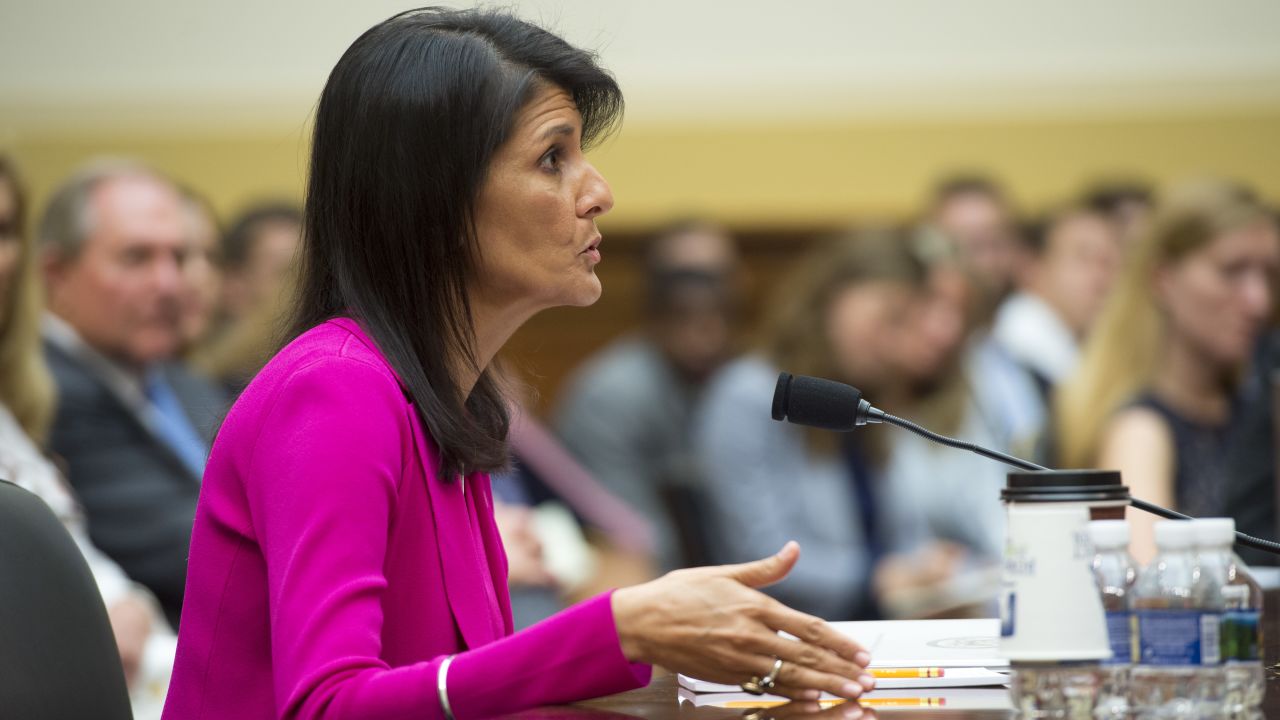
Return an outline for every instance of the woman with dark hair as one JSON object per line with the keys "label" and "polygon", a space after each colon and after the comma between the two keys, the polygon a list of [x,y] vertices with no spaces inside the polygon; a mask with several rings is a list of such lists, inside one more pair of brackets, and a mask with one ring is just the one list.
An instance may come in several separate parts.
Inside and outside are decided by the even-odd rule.
{"label": "woman with dark hair", "polygon": [[646,683],[651,665],[813,702],[823,690],[854,698],[872,686],[865,650],[815,618],[790,610],[753,589],[783,578],[799,556],[793,542],[773,557],[737,566],[687,570],[598,597],[513,635],[503,550],[494,525],[487,473],[506,463],[507,404],[488,365],[507,338],[531,315],[553,305],[588,305],[600,296],[597,218],[613,205],[609,188],[582,151],[617,122],[623,102],[617,86],[590,55],[501,11],[424,9],[398,15],[366,32],[344,53],[327,82],[316,113],[301,278],[293,338],[248,386],[229,414],[213,447],[197,512],[178,654],[166,718],[473,718],[620,691]]}

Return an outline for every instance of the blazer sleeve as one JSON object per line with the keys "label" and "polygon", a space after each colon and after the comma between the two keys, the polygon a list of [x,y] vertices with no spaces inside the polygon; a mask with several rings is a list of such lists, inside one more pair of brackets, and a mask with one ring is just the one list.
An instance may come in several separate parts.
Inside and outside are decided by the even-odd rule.
{"label": "blazer sleeve", "polygon": [[[249,458],[245,483],[255,532],[266,563],[276,710],[281,718],[308,720],[441,718],[436,687],[436,674],[443,657],[395,669],[380,659],[382,622],[381,599],[388,583],[383,573],[389,530],[410,432],[408,408],[397,384],[383,370],[353,358],[330,357],[301,368],[286,381],[266,415]],[[460,654],[450,669],[450,698],[458,720],[631,689],[643,680],[622,658],[607,596],[588,603],[502,641]],[[525,687],[529,672],[525,664],[549,668],[535,687]],[[584,666],[615,668],[611,673],[582,672]]]}

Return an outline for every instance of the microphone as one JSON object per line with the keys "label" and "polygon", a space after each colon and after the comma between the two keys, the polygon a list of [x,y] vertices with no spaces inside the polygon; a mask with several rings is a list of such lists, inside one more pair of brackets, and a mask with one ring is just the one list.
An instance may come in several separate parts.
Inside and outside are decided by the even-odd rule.
{"label": "microphone", "polygon": [[[844,383],[783,372],[779,374],[772,405],[772,419],[828,430],[846,432],[870,424],[886,423],[900,427],[939,444],[972,452],[1026,471],[1049,471],[1049,468],[969,442],[935,433],[910,421],[879,410],[862,397],[861,391]],[[1236,531],[1237,543],[1280,556],[1280,544]],[[1195,518],[1131,497],[1130,506],[1169,519],[1190,520]]]}
{"label": "microphone", "polygon": [[849,385],[829,380],[805,376],[796,376],[783,372],[779,376],[773,400],[772,417],[778,421],[788,420],[792,423],[836,431],[849,431],[869,423],[881,423],[884,414],[862,398],[861,391]]}

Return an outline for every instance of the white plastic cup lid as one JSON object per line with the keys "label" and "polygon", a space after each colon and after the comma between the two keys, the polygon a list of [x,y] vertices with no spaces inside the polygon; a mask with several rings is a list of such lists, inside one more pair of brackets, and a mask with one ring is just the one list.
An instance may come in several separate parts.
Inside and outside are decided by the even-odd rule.
{"label": "white plastic cup lid", "polygon": [[1090,539],[1095,547],[1109,549],[1124,548],[1128,546],[1130,539],[1130,529],[1126,520],[1098,520],[1089,523],[1088,530]]}
{"label": "white plastic cup lid", "polygon": [[1163,520],[1155,522],[1154,531],[1156,543],[1159,549],[1183,549],[1192,547],[1195,542],[1195,532],[1191,522],[1182,520]]}
{"label": "white plastic cup lid", "polygon": [[1194,528],[1195,541],[1197,545],[1204,546],[1231,544],[1235,541],[1235,520],[1231,518],[1206,518],[1193,520],[1189,524]]}

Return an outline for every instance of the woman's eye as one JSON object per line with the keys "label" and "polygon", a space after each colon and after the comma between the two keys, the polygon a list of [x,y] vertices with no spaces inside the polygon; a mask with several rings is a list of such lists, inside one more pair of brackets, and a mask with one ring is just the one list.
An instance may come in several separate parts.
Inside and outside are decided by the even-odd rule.
{"label": "woman's eye", "polygon": [[540,160],[540,167],[548,171],[558,171],[560,163],[559,151],[558,148],[552,148],[543,155]]}

